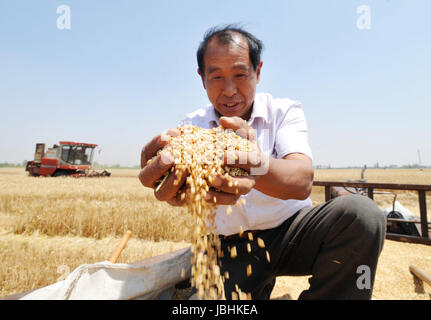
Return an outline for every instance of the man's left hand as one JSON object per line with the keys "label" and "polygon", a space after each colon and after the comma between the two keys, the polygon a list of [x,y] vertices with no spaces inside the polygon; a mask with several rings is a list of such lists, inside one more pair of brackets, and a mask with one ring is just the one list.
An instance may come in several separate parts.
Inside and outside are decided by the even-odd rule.
{"label": "man's left hand", "polygon": [[[252,143],[256,144],[256,152],[247,152],[233,151],[225,153],[224,161],[227,165],[244,169],[249,173],[253,171],[253,168],[260,167],[268,160],[262,153],[256,142],[256,135],[254,130],[246,121],[239,117],[219,117],[220,125],[226,129],[230,129],[240,136],[248,140]],[[259,176],[251,174],[247,176],[236,176],[228,178],[219,175],[213,182],[209,184],[212,187],[208,193],[206,199],[209,202],[214,202],[214,197],[217,204],[228,205],[234,205],[241,195],[245,195],[254,187]]]}

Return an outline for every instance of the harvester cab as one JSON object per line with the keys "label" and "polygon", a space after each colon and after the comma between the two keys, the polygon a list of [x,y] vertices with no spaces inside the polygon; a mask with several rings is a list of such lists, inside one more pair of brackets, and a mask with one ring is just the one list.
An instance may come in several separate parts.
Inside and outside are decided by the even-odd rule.
{"label": "harvester cab", "polygon": [[68,175],[77,176],[110,176],[109,172],[105,171],[98,173],[94,171],[90,172],[92,169],[93,158],[95,149],[97,144],[84,143],[67,141],[60,141],[59,145],[55,144],[45,152],[45,144],[41,143],[36,144],[34,160],[27,163],[26,170],[33,176],[64,176]]}

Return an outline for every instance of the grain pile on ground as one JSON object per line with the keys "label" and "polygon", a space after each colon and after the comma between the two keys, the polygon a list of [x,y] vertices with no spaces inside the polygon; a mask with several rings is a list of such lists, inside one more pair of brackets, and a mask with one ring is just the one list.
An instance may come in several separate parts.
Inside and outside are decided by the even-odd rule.
{"label": "grain pile on ground", "polygon": [[[175,163],[169,174],[175,174],[176,179],[173,184],[178,184],[186,173],[188,174],[185,186],[181,191],[181,199],[186,201],[189,212],[196,220],[194,231],[191,238],[193,256],[192,265],[192,285],[197,288],[197,296],[201,299],[215,299],[224,297],[224,288],[223,283],[228,274],[220,274],[220,269],[218,263],[218,257],[222,254],[220,248],[220,241],[214,225],[215,211],[218,204],[215,196],[208,200],[210,185],[219,175],[225,177],[229,182],[229,187],[236,187],[230,176],[249,175],[246,171],[239,168],[230,167],[224,163],[225,155],[237,152],[254,152],[256,147],[248,140],[239,136],[232,131],[220,127],[213,129],[205,129],[194,126],[188,125],[183,127],[179,127],[180,135],[172,138],[165,150],[174,155]],[[239,297],[244,296],[242,292],[238,292]],[[229,214],[230,207],[226,210]]]}

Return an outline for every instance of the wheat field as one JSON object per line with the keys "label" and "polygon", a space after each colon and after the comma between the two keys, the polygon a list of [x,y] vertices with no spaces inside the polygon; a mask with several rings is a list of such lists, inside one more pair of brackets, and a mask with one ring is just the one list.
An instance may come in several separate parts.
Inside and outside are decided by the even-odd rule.
{"label": "wheat field", "polygon": [[[191,216],[182,208],[174,208],[164,203],[156,201],[151,190],[143,188],[137,178],[139,169],[115,169],[110,178],[36,178],[27,176],[22,168],[0,168],[0,260],[0,297],[41,287],[58,281],[81,264],[107,260],[115,249],[125,231],[129,229],[134,233],[118,262],[127,263],[168,252],[188,246],[193,224]],[[431,246],[404,243],[386,240],[377,271],[373,299],[431,299],[431,287],[414,280],[407,267],[412,264],[431,274]],[[431,170],[405,169],[370,169],[365,172],[365,179],[369,182],[431,184]],[[308,288],[308,277],[278,277],[271,299],[296,299],[302,290]],[[360,178],[360,169],[315,170],[315,180],[343,181]],[[397,200],[414,214],[419,216],[418,196],[415,192],[397,192]],[[392,205],[393,195],[376,194],[375,201],[383,210]],[[323,187],[314,187],[311,197],[314,205],[324,201]],[[431,222],[431,194],[427,193],[428,218]]]}

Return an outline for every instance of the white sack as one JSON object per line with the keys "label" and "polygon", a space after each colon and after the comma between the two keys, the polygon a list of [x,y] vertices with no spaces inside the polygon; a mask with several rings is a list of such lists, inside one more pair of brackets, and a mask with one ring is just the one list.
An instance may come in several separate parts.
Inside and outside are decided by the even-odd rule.
{"label": "white sack", "polygon": [[107,261],[82,265],[69,274],[66,279],[46,287],[35,290],[20,298],[26,300],[65,300],[69,299],[82,300],[108,300],[131,299],[155,299],[166,290],[173,287],[177,283],[182,281],[181,273],[184,268],[185,274],[184,279],[190,277],[191,265],[191,255],[190,248],[186,248],[172,253],[151,258],[132,264],[113,264]]}

